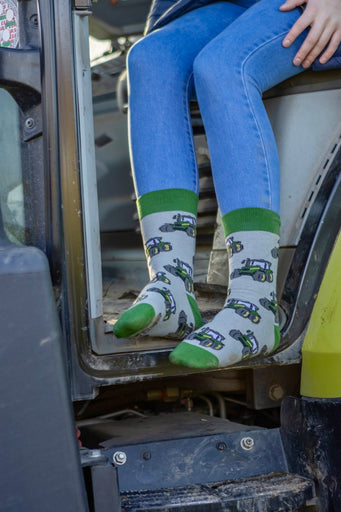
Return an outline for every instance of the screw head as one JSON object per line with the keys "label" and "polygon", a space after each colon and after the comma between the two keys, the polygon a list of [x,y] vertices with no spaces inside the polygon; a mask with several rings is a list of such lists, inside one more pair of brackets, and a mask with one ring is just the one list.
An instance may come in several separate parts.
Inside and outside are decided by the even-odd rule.
{"label": "screw head", "polygon": [[222,451],[226,450],[227,446],[225,442],[218,442],[216,445],[217,450]]}
{"label": "screw head", "polygon": [[33,118],[31,117],[30,117],[25,120],[25,128],[27,129],[31,129],[35,126],[35,122]]}
{"label": "screw head", "polygon": [[151,453],[150,451],[146,451],[142,453],[142,458],[145,460],[150,460],[151,458]]}
{"label": "screw head", "polygon": [[251,450],[254,446],[254,442],[253,438],[249,437],[245,437],[241,439],[240,444],[243,450]]}
{"label": "screw head", "polygon": [[118,451],[113,454],[113,459],[114,463],[118,465],[122,465],[126,463],[127,459],[127,457],[126,453],[121,451]]}
{"label": "screw head", "polygon": [[37,14],[33,14],[30,18],[31,25],[35,28],[37,28],[39,24],[38,16]]}

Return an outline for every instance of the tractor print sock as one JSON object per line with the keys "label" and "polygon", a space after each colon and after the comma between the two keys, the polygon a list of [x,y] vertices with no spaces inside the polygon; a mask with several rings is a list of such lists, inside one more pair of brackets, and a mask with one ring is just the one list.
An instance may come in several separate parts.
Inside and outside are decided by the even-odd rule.
{"label": "tractor print sock", "polygon": [[140,197],[137,203],[142,234],[148,266],[150,281],[142,290],[131,308],[126,311],[119,319],[114,326],[114,334],[119,338],[144,334],[181,339],[203,324],[194,295],[193,282],[193,263],[195,248],[196,226],[196,214],[198,198],[196,194],[190,191],[182,189],[168,189],[148,193]]}
{"label": "tractor print sock", "polygon": [[229,293],[223,309],[213,320],[191,334],[175,348],[169,357],[172,363],[195,368],[206,368],[225,367],[260,354],[268,354],[279,345],[279,328],[277,318],[276,283],[278,255],[280,220],[278,214],[270,210],[259,208],[245,208],[228,213],[222,217],[230,268]]}

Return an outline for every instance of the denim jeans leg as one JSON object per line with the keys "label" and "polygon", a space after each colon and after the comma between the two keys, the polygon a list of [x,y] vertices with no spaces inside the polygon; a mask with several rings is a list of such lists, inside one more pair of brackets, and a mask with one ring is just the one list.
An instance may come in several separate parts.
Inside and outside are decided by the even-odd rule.
{"label": "denim jeans leg", "polygon": [[131,158],[134,174],[135,189],[138,197],[148,192],[173,188],[182,188],[198,193],[198,177],[189,109],[189,98],[193,93],[193,84],[192,75],[194,59],[204,46],[245,11],[244,7],[223,1],[197,9],[175,20],[164,27],[152,33],[135,44],[128,55],[129,93],[129,130]]}
{"label": "denim jeans leg", "polygon": [[262,101],[262,93],[285,79],[302,71],[302,67],[296,67],[292,64],[293,58],[307,33],[302,34],[290,48],[283,48],[282,42],[286,34],[301,14],[299,8],[284,14],[278,10],[283,0],[260,0],[208,44],[197,57],[194,63],[194,73],[195,87],[207,135],[216,192],[222,215],[238,208],[258,207],[269,209],[279,213],[279,185],[279,166],[276,145],[272,129]]}

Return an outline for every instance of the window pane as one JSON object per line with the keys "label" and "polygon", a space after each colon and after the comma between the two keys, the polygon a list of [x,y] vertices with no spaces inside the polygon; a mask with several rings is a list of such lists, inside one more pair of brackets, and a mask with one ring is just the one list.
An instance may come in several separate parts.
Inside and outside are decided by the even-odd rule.
{"label": "window pane", "polygon": [[11,241],[17,243],[25,243],[25,223],[23,195],[23,186],[21,162],[21,148],[19,126],[19,110],[16,103],[7,91],[0,89],[0,110],[1,114],[0,133],[0,205],[6,234]]}

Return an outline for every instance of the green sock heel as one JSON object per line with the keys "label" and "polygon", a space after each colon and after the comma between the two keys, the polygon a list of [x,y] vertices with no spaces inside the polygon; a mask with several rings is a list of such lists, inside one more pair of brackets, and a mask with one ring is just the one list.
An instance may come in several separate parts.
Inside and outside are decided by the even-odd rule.
{"label": "green sock heel", "polygon": [[186,294],[187,298],[194,316],[195,326],[194,324],[195,330],[203,325],[203,321],[196,301],[191,295]]}

